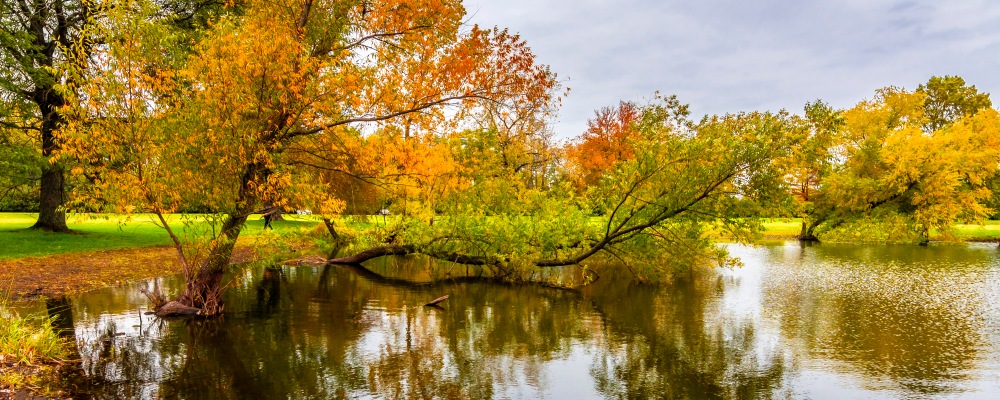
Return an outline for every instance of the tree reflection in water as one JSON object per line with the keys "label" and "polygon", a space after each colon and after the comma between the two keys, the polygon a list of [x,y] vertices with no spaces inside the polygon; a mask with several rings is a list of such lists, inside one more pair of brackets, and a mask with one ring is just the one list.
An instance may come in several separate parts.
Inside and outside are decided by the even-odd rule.
{"label": "tree reflection in water", "polygon": [[[169,322],[139,317],[134,307],[142,302],[135,287],[109,289],[78,297],[73,305],[84,370],[96,384],[90,392],[98,398],[142,397],[199,398],[534,398],[539,397],[608,398],[727,398],[796,397],[813,393],[809,383],[798,378],[819,369],[834,382],[861,381],[859,391],[876,396],[887,388],[872,386],[867,377],[887,376],[896,381],[893,394],[954,392],[954,380],[968,379],[984,344],[975,318],[962,318],[970,309],[955,306],[955,297],[928,301],[947,285],[974,287],[981,284],[952,277],[923,276],[923,283],[884,271],[875,275],[905,288],[891,293],[866,280],[866,271],[840,267],[802,267],[826,256],[821,245],[795,252],[780,248],[738,250],[748,261],[744,270],[707,270],[663,287],[640,285],[606,271],[594,285],[576,291],[488,283],[476,271],[442,274],[421,259],[399,258],[368,266],[374,271],[342,267],[292,267],[251,269],[228,294],[225,318]],[[441,309],[421,306],[444,293],[451,296]],[[177,282],[159,281],[169,289]]]}

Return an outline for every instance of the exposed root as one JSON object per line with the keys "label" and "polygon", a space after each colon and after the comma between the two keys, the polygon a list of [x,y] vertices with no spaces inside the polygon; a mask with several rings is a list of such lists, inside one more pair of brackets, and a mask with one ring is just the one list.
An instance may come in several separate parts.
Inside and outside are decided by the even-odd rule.
{"label": "exposed root", "polygon": [[187,306],[176,301],[172,301],[165,304],[156,311],[155,315],[159,317],[193,316],[198,315],[203,315],[203,310],[199,308]]}
{"label": "exposed root", "polygon": [[328,264],[330,260],[319,256],[312,255],[308,256],[305,256],[283,261],[278,264],[289,266],[322,266]]}
{"label": "exposed root", "polygon": [[149,301],[150,305],[153,310],[158,310],[162,308],[168,302],[167,297],[163,292],[157,289],[150,291],[145,288],[141,288],[140,291],[142,294],[146,296]]}

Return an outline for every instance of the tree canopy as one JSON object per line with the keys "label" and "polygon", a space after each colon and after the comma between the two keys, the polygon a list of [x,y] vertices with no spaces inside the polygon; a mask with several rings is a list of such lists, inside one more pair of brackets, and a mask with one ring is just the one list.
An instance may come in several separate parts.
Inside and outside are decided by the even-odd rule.
{"label": "tree canopy", "polygon": [[[963,115],[951,115],[947,123],[937,114],[927,114],[931,100],[923,90],[911,92],[899,88],[889,87],[878,91],[873,99],[860,102],[854,107],[836,114],[825,111],[819,115],[834,116],[836,123],[827,125],[819,135],[812,118],[808,118],[807,128],[813,132],[806,142],[820,144],[809,158],[823,184],[814,190],[808,211],[804,212],[803,237],[812,238],[815,228],[832,229],[855,239],[877,236],[882,240],[897,241],[913,237],[926,244],[931,230],[948,231],[956,221],[977,221],[991,215],[987,204],[992,195],[987,183],[998,174],[1000,152],[996,109],[986,108]],[[942,80],[933,77],[927,87],[936,87]],[[801,178],[792,173],[789,181],[797,184]],[[878,236],[864,227],[877,227]],[[807,107],[807,116],[816,108]],[[803,165],[800,157],[795,165]]]}

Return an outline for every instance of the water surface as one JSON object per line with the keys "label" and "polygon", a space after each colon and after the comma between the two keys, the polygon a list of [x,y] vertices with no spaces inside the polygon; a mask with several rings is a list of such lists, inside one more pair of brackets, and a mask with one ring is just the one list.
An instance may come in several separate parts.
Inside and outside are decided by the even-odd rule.
{"label": "water surface", "polygon": [[[426,259],[388,258],[368,266],[389,279],[338,267],[289,267],[248,270],[228,293],[225,318],[168,322],[143,315],[145,300],[136,285],[100,290],[72,298],[62,320],[75,332],[84,371],[95,384],[86,391],[98,398],[644,398],[811,398],[815,399],[926,398],[1000,398],[1000,254],[995,245],[875,246],[789,244],[763,247],[728,246],[745,264],[742,268],[697,270],[666,286],[640,285],[627,278],[627,270],[605,271],[596,283],[579,291],[503,285],[459,279],[427,286],[413,283],[466,274],[465,267],[437,268]],[[177,291],[181,282],[174,277],[140,283]],[[424,303],[444,294],[451,295],[441,308],[423,307]]]}

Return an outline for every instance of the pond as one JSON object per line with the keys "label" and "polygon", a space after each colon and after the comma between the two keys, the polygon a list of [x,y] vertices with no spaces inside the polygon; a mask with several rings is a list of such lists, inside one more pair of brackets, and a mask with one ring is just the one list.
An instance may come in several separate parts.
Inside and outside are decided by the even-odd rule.
{"label": "pond", "polygon": [[[369,267],[383,275],[409,279],[387,279],[340,267],[291,267],[251,270],[228,293],[225,318],[168,322],[141,314],[147,305],[138,287],[157,286],[176,291],[181,280],[171,277],[73,296],[61,311],[63,322],[75,334],[84,372],[92,383],[83,392],[98,398],[561,398],[811,398],[816,399],[921,398],[997,398],[1000,394],[1000,252],[994,244],[912,246],[806,245],[791,243],[759,247],[727,246],[745,264],[739,268],[698,270],[666,286],[640,285],[608,271],[593,285],[574,291],[457,280],[431,285],[412,284],[432,279],[430,261],[413,258],[384,259]],[[445,293],[451,297],[438,308],[421,305]],[[49,301],[49,311],[59,313],[59,303]]]}

